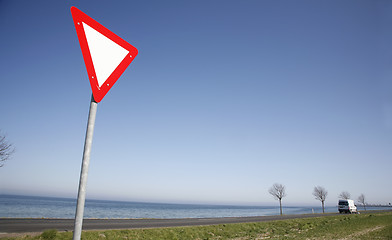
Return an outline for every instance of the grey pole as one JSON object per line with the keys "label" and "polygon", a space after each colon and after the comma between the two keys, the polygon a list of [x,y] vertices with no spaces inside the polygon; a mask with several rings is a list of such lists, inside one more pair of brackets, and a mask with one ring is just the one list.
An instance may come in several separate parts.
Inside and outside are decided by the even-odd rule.
{"label": "grey pole", "polygon": [[77,205],[75,217],[74,231],[73,236],[73,240],[80,240],[81,238],[82,227],[84,210],[85,202],[86,190],[88,170],[89,166],[91,150],[95,121],[97,109],[97,103],[92,96],[91,100],[88,120],[85,140],[83,156],[80,178],[78,194]]}

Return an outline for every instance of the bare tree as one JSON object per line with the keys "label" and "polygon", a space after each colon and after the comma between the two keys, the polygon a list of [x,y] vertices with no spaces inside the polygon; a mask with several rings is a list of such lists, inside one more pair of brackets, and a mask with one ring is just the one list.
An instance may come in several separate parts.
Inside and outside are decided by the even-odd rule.
{"label": "bare tree", "polygon": [[364,207],[365,211],[366,211],[365,196],[363,193],[358,197],[358,202],[362,203]]}
{"label": "bare tree", "polygon": [[279,200],[280,206],[280,215],[282,215],[282,202],[281,204],[282,198],[286,196],[285,187],[285,186],[281,184],[276,183],[269,189],[269,193],[277,200]]}
{"label": "bare tree", "polygon": [[6,141],[6,137],[0,133],[0,167],[2,167],[4,166],[4,162],[8,160],[14,152],[14,148],[12,144],[11,144]]}
{"label": "bare tree", "polygon": [[322,205],[322,208],[324,214],[325,212],[324,203],[328,194],[328,193],[325,189],[324,187],[318,186],[316,187],[314,187],[313,194],[317,200],[321,201]]}
{"label": "bare tree", "polygon": [[340,192],[339,198],[347,200],[348,199],[350,199],[351,195],[349,192],[345,191],[344,190],[341,194]]}

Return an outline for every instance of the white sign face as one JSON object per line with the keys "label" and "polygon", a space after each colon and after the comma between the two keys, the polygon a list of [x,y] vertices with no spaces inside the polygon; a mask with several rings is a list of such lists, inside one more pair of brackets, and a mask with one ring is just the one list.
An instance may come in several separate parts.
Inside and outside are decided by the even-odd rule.
{"label": "white sign face", "polygon": [[133,46],[78,9],[75,7],[71,7],[71,11],[73,20],[85,63],[88,76],[94,99],[96,102],[100,102],[134,59],[138,53],[138,50]]}
{"label": "white sign face", "polygon": [[129,52],[125,49],[105,36],[100,33],[83,22],[83,26],[85,33],[90,52],[96,75],[99,86],[100,88],[117,67],[123,60]]}

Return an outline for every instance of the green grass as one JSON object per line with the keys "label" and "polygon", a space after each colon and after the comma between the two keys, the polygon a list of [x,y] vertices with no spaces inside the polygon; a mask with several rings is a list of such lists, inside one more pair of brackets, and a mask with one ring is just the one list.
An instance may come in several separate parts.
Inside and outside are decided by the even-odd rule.
{"label": "green grass", "polygon": [[[119,230],[95,231],[84,231],[82,234],[82,240],[111,239],[182,239],[187,240],[193,239],[197,240],[212,239],[233,239],[237,240],[256,239],[339,239],[343,238],[352,239],[392,239],[392,212],[386,212],[384,213],[372,213],[356,215],[347,215],[329,216],[314,218],[296,219],[254,223],[228,224],[205,226],[143,229]],[[40,235],[33,237],[28,236],[17,238],[5,238],[8,239],[72,239],[72,232],[58,232],[54,230],[48,230]]]}

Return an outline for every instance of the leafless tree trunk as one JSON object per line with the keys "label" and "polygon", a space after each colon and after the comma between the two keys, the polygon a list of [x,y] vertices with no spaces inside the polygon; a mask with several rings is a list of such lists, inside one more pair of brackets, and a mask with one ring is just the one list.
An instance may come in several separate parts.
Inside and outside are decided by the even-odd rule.
{"label": "leafless tree trunk", "polygon": [[281,184],[276,183],[269,189],[269,193],[277,200],[279,200],[280,206],[280,215],[282,215],[282,198],[286,196],[285,187],[285,186]]}
{"label": "leafless tree trunk", "polygon": [[364,207],[365,211],[366,211],[365,196],[363,193],[358,197],[358,202],[362,203]]}
{"label": "leafless tree trunk", "polygon": [[324,203],[326,199],[326,197],[328,194],[328,193],[325,189],[324,187],[318,186],[314,188],[313,193],[313,194],[317,200],[320,200],[322,204],[322,209],[324,214],[325,212],[325,210]]}
{"label": "leafless tree trunk", "polygon": [[339,198],[347,200],[348,199],[350,199],[351,195],[349,192],[345,191],[343,191],[339,196]]}
{"label": "leafless tree trunk", "polygon": [[5,136],[0,134],[0,167],[2,167],[4,166],[4,162],[8,160],[14,152],[14,148],[11,144],[7,142]]}

